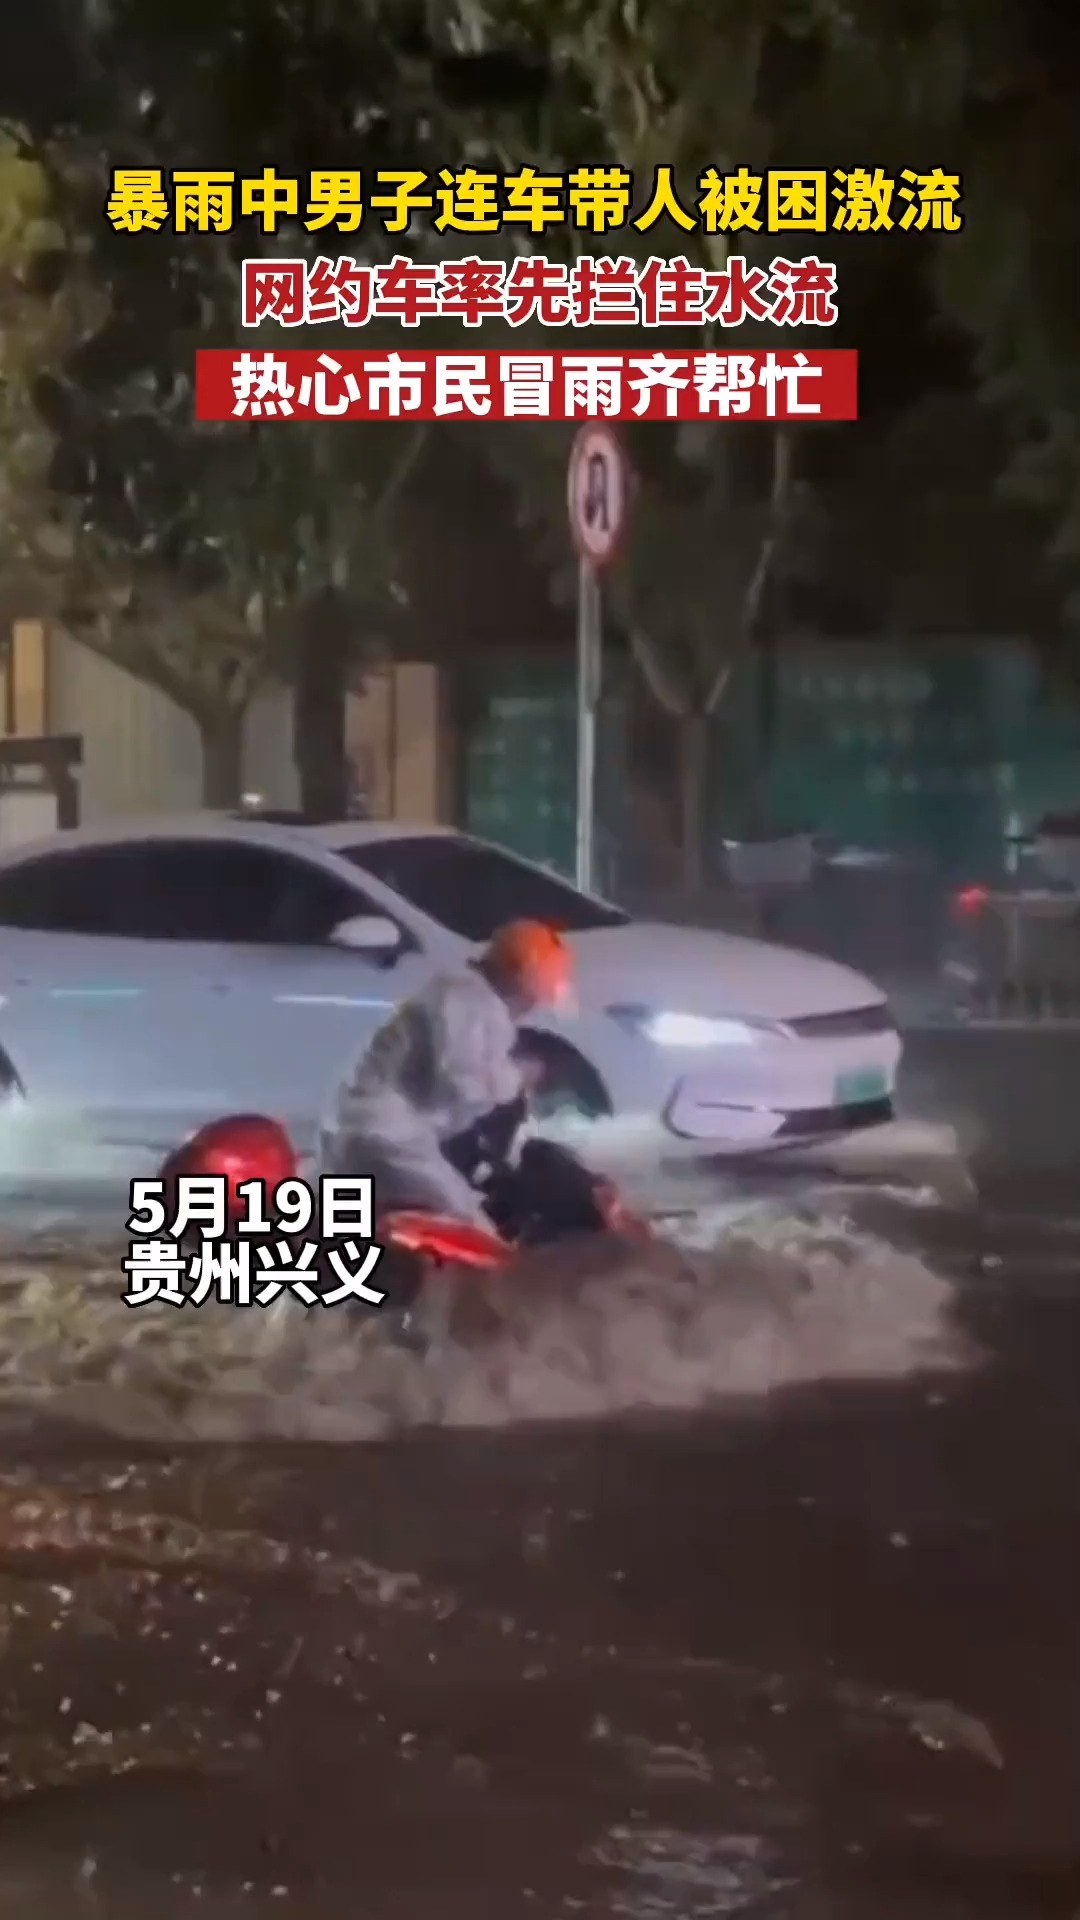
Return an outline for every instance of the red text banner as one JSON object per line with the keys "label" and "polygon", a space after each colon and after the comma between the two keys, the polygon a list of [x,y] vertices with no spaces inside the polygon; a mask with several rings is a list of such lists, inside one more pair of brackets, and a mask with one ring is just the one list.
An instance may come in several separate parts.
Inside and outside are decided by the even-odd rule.
{"label": "red text banner", "polygon": [[409,329],[440,318],[470,329],[498,321],[513,329],[531,323],[546,327],[739,327],[749,322],[785,327],[832,327],[838,319],[836,266],[814,254],[794,259],[779,255],[764,267],[732,253],[723,269],[705,269],[680,256],[636,262],[633,258],[583,255],[573,265],[532,252],[509,262],[472,256],[432,263],[399,256],[381,265],[367,264],[351,256],[304,258],[248,258],[242,262],[241,325],[251,329],[270,321],[287,328],[333,323],[355,328],[389,320]]}
{"label": "red text banner", "polygon": [[854,350],[715,351],[501,352],[257,350],[205,349],[196,355],[196,414],[205,421],[517,419],[573,420],[702,420],[736,418],[766,421],[852,421],[858,417],[857,354]]}

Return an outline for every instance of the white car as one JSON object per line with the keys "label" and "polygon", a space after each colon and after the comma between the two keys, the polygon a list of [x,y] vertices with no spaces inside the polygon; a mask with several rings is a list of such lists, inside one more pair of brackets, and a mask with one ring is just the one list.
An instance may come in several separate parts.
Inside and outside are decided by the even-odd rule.
{"label": "white car", "polygon": [[205,1119],[231,1110],[264,1111],[282,1120],[306,1152],[334,1082],[388,1011],[436,971],[462,965],[502,922],[521,916],[545,918],[566,931],[574,951],[580,1009],[574,1021],[538,1020],[532,1031],[545,1063],[548,1104],[643,1122],[660,1153],[739,1154],[813,1141],[889,1120],[901,1044],[886,1002],[872,982],[838,964],[754,940],[637,920],[524,860],[455,831],[396,824],[295,825],[287,816],[203,815],[67,831],[0,857],[0,1089],[7,1088],[0,1170],[32,1182],[85,1177],[100,1161],[130,1178],[153,1171],[163,1154]]}

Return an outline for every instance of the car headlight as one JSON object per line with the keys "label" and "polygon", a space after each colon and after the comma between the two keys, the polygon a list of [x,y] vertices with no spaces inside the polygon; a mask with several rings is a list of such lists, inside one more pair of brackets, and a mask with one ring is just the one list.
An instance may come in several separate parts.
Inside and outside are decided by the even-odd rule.
{"label": "car headlight", "polygon": [[701,1047],[750,1045],[772,1030],[768,1023],[758,1023],[733,1017],[712,1017],[683,1012],[636,1006],[609,1006],[606,1013],[621,1025],[660,1046],[692,1049]]}

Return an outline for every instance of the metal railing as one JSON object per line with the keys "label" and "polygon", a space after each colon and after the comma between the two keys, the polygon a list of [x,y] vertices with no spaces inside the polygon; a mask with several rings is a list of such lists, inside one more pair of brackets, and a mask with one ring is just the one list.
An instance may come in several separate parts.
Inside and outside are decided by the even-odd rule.
{"label": "metal railing", "polygon": [[630,903],[634,909],[760,935],[843,962],[880,983],[909,1018],[928,1025],[1080,1026],[1080,886],[1067,883],[1060,846],[1050,873],[1032,841],[1014,874],[991,885],[959,887],[929,859],[814,844],[806,835],[785,841],[728,843],[724,849],[726,876],[694,902],[650,901],[639,893]]}

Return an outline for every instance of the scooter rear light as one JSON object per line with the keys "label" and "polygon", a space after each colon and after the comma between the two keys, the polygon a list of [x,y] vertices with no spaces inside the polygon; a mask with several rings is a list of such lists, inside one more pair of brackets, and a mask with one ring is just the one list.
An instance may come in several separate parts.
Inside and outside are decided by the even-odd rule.
{"label": "scooter rear light", "polygon": [[468,1223],[412,1211],[403,1210],[385,1215],[376,1224],[376,1240],[384,1245],[388,1244],[437,1260],[490,1271],[505,1265],[513,1250],[496,1234]]}

